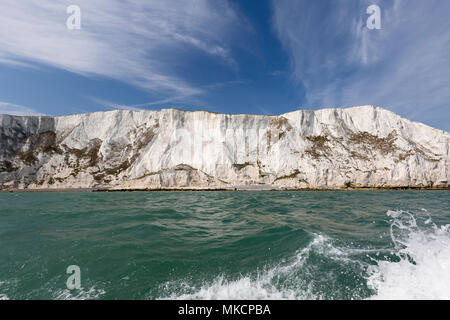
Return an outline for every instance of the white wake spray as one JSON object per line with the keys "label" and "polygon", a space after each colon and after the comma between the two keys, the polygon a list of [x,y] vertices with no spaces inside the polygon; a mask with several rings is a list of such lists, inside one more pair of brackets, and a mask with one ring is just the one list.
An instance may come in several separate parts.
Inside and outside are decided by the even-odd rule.
{"label": "white wake spray", "polygon": [[[314,266],[310,265],[309,257],[313,253],[329,258],[343,264],[359,264],[362,262],[351,259],[352,252],[349,250],[338,248],[333,245],[331,239],[323,235],[313,234],[313,238],[307,247],[300,250],[292,257],[281,262],[275,266],[259,272],[256,277],[248,275],[243,275],[237,279],[233,280],[229,280],[222,276],[217,277],[214,281],[205,284],[199,288],[193,288],[187,283],[166,283],[165,288],[170,290],[171,287],[183,287],[189,291],[184,293],[176,292],[161,299],[185,299],[228,300],[232,299],[243,300],[311,300],[326,299],[326,293],[322,294],[314,288],[316,284],[314,280],[316,276],[317,271]],[[331,282],[336,282],[335,274],[321,274]]]}
{"label": "white wake spray", "polygon": [[[322,299],[341,299],[345,296],[352,299],[433,299],[450,299],[450,225],[436,226],[426,212],[413,215],[403,211],[388,211],[387,215],[391,218],[390,225],[390,233],[394,248],[361,248],[339,247],[327,236],[315,234],[308,246],[298,251],[294,256],[278,265],[259,272],[257,276],[243,275],[237,279],[231,280],[221,276],[196,288],[186,283],[182,284],[183,289],[170,294],[162,299]],[[350,289],[353,293],[342,294],[343,287],[334,286],[333,292],[317,286],[320,281],[329,283],[329,289],[339,282],[338,277],[343,271],[334,270],[327,273],[320,272],[310,259],[311,254],[336,262],[351,276],[353,272],[360,275],[362,280],[357,287]],[[165,289],[169,289],[180,288],[180,283],[165,283]],[[361,260],[362,255],[373,262]]]}
{"label": "white wake spray", "polygon": [[392,218],[391,227],[391,238],[397,248],[396,256],[401,260],[396,262],[386,261],[379,261],[376,266],[371,267],[369,271],[368,285],[377,292],[371,299],[450,299],[450,225],[438,226],[429,218],[418,216],[402,211],[388,211],[388,216]]}

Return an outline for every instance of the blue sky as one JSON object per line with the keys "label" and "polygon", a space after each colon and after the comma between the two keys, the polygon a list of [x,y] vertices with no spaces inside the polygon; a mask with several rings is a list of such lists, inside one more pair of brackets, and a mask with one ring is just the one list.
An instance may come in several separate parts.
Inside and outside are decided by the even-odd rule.
{"label": "blue sky", "polygon": [[[0,113],[61,115],[115,109],[141,109],[156,110],[173,107],[190,110],[199,109],[230,113],[278,114],[298,109],[312,109],[361,105],[377,105],[412,119],[450,132],[450,0],[363,0],[357,1],[335,0],[224,0],[220,1],[200,0],[128,0],[124,1],[108,0],[1,0],[0,5]],[[381,30],[368,30],[366,8],[373,3],[381,8]],[[66,7],[74,4],[81,8],[81,30],[68,30]]]}

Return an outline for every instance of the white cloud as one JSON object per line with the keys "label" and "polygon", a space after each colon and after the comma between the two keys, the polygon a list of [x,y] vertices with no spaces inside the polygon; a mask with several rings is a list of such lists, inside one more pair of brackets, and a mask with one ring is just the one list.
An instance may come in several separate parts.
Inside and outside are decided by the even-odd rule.
{"label": "white cloud", "polygon": [[[87,76],[102,76],[120,80],[158,94],[187,96],[201,93],[203,91],[192,86],[176,75],[176,68],[185,55],[197,50],[216,57],[226,63],[235,64],[230,52],[231,37],[238,31],[241,20],[227,2],[213,2],[206,0],[148,0],[144,1],[138,0],[113,1],[109,0],[64,0],[60,1],[48,0],[1,0],[0,5],[0,63],[19,65],[34,63],[52,66]],[[81,30],[67,30],[66,20],[69,16],[66,12],[67,5],[78,4],[81,9]]]}
{"label": "white cloud", "polygon": [[94,97],[86,97],[92,101],[100,107],[109,109],[118,110],[131,110],[135,111],[146,110],[158,110],[162,108],[169,108],[175,104],[180,106],[184,108],[187,107],[199,106],[205,103],[202,100],[195,97],[185,96],[171,96],[171,97],[159,100],[136,104],[126,105]]}
{"label": "white cloud", "polygon": [[[355,1],[321,1],[320,3],[309,1],[273,0],[273,26],[283,46],[290,56],[292,75],[305,88],[308,104],[316,106],[345,106],[370,104],[388,108],[410,118],[450,130],[450,20],[447,15],[450,10],[450,2],[438,0],[398,0],[391,2],[373,0]],[[366,28],[366,7],[375,3],[382,9],[381,30],[370,30]]]}
{"label": "white cloud", "polygon": [[43,115],[44,114],[38,112],[35,110],[31,108],[10,103],[0,101],[0,114],[5,114],[21,116],[23,116]]}
{"label": "white cloud", "polygon": [[136,106],[119,104],[106,100],[93,97],[88,97],[88,99],[92,101],[102,108],[124,110],[129,110],[136,111],[145,110]]}

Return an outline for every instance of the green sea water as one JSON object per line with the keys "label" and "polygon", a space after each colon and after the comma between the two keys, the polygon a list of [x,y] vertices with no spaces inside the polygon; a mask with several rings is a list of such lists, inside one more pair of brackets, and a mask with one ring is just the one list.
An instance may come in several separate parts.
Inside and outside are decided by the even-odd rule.
{"label": "green sea water", "polygon": [[[378,299],[450,299],[450,191],[355,191],[291,192],[247,191],[243,192],[118,192],[110,193],[72,192],[0,193],[0,299]],[[65,272],[70,264],[80,267],[80,289],[67,289],[66,282],[71,275]]]}

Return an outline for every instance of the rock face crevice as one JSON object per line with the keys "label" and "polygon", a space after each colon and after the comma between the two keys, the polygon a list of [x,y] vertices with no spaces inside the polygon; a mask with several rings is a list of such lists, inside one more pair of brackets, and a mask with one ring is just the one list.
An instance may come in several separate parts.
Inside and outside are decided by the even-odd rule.
{"label": "rock face crevice", "polygon": [[0,115],[0,189],[95,188],[107,189],[216,188],[233,188],[237,186],[257,186],[266,185],[283,188],[312,188],[316,189],[362,187],[392,188],[399,187],[448,187],[450,179],[450,133],[402,118],[390,111],[370,106],[343,109],[301,110],[277,116],[220,114],[201,111],[192,112],[170,109],[158,111],[114,111],[58,117]]}

